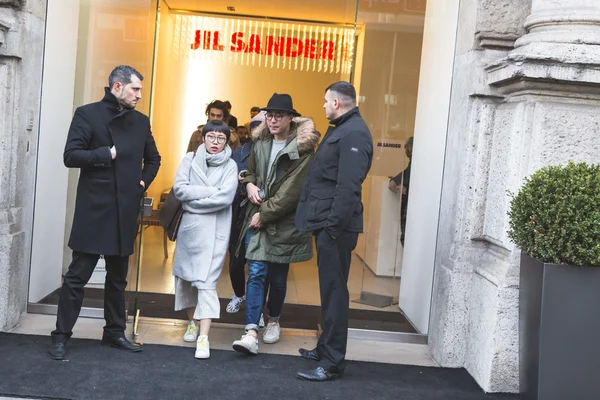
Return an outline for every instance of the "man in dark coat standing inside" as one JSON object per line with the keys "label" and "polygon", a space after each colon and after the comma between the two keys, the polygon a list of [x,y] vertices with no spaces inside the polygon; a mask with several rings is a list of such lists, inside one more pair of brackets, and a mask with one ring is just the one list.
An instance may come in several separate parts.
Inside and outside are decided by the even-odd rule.
{"label": "man in dark coat standing inside", "polygon": [[341,377],[344,371],[348,329],[349,294],[347,285],[351,261],[351,254],[357,244],[358,234],[363,231],[363,207],[361,199],[362,184],[371,166],[373,154],[373,144],[371,134],[356,106],[356,90],[349,82],[336,82],[326,89],[324,109],[331,124],[312,161],[296,212],[295,223],[299,231],[313,231],[316,242],[322,312],[323,331],[314,350],[299,349],[301,356],[319,362],[318,368],[297,374],[301,379],[321,382]]}
{"label": "man in dark coat standing inside", "polygon": [[80,169],[75,209],[69,246],[73,251],[73,259],[64,278],[59,301],[56,328],[51,334],[52,344],[48,351],[49,357],[62,361],[66,356],[66,345],[80,312],[84,295],[84,287],[88,282],[101,255],[106,259],[106,273],[104,307],[105,325],[101,343],[121,349],[134,352],[141,351],[141,345],[129,342],[125,337],[125,289],[127,284],[128,260],[133,251],[141,198],[157,174],[161,159],[153,138],[148,117],[134,110],[141,97],[143,75],[130,66],[118,66],[111,73],[104,97],[101,101],[77,108],[69,130],[64,153],[64,163],[66,167]]}

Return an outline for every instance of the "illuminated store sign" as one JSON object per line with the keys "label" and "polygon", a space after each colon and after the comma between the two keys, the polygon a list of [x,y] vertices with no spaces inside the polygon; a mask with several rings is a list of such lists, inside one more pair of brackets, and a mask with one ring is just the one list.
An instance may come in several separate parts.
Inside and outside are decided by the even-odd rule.
{"label": "illuminated store sign", "polygon": [[178,15],[176,18],[174,48],[176,57],[185,59],[202,60],[219,60],[240,65],[322,72],[329,73],[349,73],[351,67],[354,49],[354,30],[340,27],[312,25],[303,25],[290,23],[231,19],[196,16],[186,16]]}

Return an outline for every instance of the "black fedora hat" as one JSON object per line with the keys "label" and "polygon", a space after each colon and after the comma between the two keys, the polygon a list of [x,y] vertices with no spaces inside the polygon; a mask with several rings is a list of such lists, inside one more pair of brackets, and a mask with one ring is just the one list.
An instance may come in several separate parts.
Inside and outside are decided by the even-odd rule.
{"label": "black fedora hat", "polygon": [[267,106],[261,109],[261,111],[281,111],[288,112],[296,116],[302,115],[296,111],[293,107],[292,97],[288,94],[282,94],[274,93],[268,102]]}

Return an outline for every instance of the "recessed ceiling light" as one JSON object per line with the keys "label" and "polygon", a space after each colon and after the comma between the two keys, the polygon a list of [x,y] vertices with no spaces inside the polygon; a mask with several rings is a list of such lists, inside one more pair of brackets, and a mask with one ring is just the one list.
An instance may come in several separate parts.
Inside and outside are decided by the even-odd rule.
{"label": "recessed ceiling light", "polygon": [[233,6],[227,6],[227,10],[233,12],[235,12],[235,7]]}

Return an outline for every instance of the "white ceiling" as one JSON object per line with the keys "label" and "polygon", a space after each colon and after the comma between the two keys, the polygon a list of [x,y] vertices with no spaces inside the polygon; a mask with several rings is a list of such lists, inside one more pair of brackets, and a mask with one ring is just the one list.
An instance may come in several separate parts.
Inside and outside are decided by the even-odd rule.
{"label": "white ceiling", "polygon": [[[249,15],[259,17],[267,16],[286,19],[304,20],[341,23],[354,23],[355,15],[356,0],[238,0],[165,0],[171,10],[184,10],[204,12],[214,12],[232,15]],[[235,6],[235,12],[227,11],[228,6]]]}

